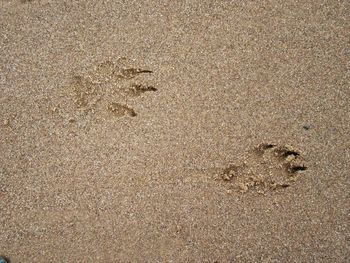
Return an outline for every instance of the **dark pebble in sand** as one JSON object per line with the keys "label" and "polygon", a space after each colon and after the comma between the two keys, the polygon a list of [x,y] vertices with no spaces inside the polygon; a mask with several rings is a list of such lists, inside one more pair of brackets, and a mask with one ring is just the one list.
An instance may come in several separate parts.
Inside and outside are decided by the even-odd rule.
{"label": "dark pebble in sand", "polygon": [[312,127],[308,124],[305,124],[302,126],[305,130],[308,130]]}

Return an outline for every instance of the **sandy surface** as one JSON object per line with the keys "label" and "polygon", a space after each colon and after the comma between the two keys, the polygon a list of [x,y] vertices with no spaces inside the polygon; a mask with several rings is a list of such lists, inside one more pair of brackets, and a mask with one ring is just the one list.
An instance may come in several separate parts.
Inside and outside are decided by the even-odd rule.
{"label": "sandy surface", "polygon": [[350,138],[349,41],[349,2],[336,0],[320,1],[203,1],[140,1],[0,0],[0,254],[15,262],[344,262],[350,258],[349,204]]}

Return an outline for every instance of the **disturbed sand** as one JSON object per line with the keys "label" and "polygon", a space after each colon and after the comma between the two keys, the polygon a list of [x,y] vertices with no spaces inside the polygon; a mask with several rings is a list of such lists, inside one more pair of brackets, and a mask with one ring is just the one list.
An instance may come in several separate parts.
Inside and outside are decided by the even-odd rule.
{"label": "disturbed sand", "polygon": [[346,262],[350,257],[349,203],[350,139],[349,40],[349,3],[345,1],[208,1],[140,1],[0,0],[0,254],[14,262]]}

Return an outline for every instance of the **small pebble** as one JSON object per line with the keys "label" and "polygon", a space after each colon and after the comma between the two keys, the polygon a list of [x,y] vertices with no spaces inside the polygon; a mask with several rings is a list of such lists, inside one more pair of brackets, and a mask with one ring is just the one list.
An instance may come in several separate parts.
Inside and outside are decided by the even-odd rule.
{"label": "small pebble", "polygon": [[308,130],[312,127],[308,124],[305,124],[302,126],[305,130]]}

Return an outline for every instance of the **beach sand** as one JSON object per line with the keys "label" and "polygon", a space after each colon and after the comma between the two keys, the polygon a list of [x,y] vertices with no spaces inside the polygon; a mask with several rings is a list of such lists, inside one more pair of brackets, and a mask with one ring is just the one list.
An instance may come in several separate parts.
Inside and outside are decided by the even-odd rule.
{"label": "beach sand", "polygon": [[285,1],[217,1],[201,0],[179,1],[140,1],[0,0],[0,254],[14,263],[19,262],[335,262],[346,262],[350,257],[349,207],[350,172],[349,1]]}

